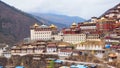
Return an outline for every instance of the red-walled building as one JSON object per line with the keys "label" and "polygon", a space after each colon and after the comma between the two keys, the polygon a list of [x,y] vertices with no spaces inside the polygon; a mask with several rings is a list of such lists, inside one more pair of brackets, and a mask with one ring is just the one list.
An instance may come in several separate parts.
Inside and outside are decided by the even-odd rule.
{"label": "red-walled building", "polygon": [[100,31],[110,31],[114,29],[115,27],[114,23],[115,25],[115,21],[110,19],[102,18],[101,19],[100,18],[96,24],[97,30]]}
{"label": "red-walled building", "polygon": [[81,30],[80,31],[80,27],[79,29],[76,23],[73,23],[70,28],[65,28],[62,30],[63,34],[79,34]]}

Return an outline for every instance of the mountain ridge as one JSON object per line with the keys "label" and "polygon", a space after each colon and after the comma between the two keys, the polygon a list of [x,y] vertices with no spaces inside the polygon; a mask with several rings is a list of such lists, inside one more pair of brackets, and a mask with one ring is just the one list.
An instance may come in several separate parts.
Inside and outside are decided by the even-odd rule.
{"label": "mountain ridge", "polygon": [[25,37],[29,37],[30,36],[29,33],[30,26],[37,22],[39,22],[39,24],[41,24],[43,23],[39,21],[31,15],[15,8],[1,1],[0,2],[0,36],[1,40],[0,38],[0,43],[4,43],[13,44],[25,38]]}
{"label": "mountain ridge", "polygon": [[120,3],[118,3],[118,4],[113,7],[112,7],[102,14],[99,18],[102,17],[111,18],[117,20],[120,18],[119,16],[120,12]]}
{"label": "mountain ridge", "polygon": [[34,16],[36,19],[42,22],[44,23],[42,24],[45,24],[49,26],[52,24],[57,25],[58,29],[64,28],[67,27],[65,24],[57,23],[47,20],[37,16]]}
{"label": "mountain ridge", "polygon": [[31,13],[32,15],[37,16],[50,21],[56,23],[60,24],[59,23],[63,24],[67,26],[71,25],[73,22],[77,22],[76,23],[85,21],[86,20],[77,16],[70,16],[57,14],[49,13]]}

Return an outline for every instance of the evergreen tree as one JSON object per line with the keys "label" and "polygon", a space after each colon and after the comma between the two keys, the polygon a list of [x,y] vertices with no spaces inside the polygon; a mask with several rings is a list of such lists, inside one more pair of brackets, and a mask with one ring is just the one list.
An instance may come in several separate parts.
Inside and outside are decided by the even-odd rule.
{"label": "evergreen tree", "polygon": [[55,63],[54,62],[53,60],[51,61],[50,62],[49,68],[54,68]]}

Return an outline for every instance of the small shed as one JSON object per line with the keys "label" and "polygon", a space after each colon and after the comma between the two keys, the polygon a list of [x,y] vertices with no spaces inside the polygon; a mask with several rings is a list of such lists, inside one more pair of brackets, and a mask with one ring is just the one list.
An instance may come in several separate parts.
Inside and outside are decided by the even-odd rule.
{"label": "small shed", "polygon": [[58,60],[58,59],[53,62],[58,63],[62,63],[64,61],[60,60]]}
{"label": "small shed", "polygon": [[23,66],[17,66],[14,68],[26,68]]}
{"label": "small shed", "polygon": [[112,46],[110,44],[106,44],[105,47],[106,48],[110,48]]}
{"label": "small shed", "polygon": [[88,68],[88,66],[82,65],[71,65],[70,68]]}
{"label": "small shed", "polygon": [[0,68],[3,68],[3,66],[0,66]]}

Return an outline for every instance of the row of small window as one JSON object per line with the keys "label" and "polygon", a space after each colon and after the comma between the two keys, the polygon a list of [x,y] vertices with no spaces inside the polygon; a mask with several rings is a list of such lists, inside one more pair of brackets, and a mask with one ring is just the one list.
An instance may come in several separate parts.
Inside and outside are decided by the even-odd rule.
{"label": "row of small window", "polygon": [[37,38],[32,38],[37,40],[42,39],[50,39],[47,37],[42,37],[44,38],[35,37]]}
{"label": "row of small window", "polygon": [[72,41],[77,40],[75,41],[79,40],[83,40],[87,39],[83,37],[81,38],[74,38],[70,37],[72,38],[68,37],[70,38],[65,38],[63,39],[70,40],[74,40]]}
{"label": "row of small window", "polygon": [[89,37],[86,39],[100,39],[97,37]]}
{"label": "row of small window", "polygon": [[68,37],[68,36],[73,37],[83,37],[87,35],[85,34],[80,34],[78,35],[64,35]]}
{"label": "row of small window", "polygon": [[67,55],[71,55],[71,53],[62,53],[64,52],[61,53],[61,52],[58,54],[62,55],[62,54]]}
{"label": "row of small window", "polygon": [[45,38],[50,37],[50,35],[36,35],[33,37],[38,38],[47,37]]}
{"label": "row of small window", "polygon": [[83,27],[79,27],[82,29],[96,29],[96,26],[85,26]]}
{"label": "row of small window", "polygon": [[51,32],[35,32],[35,34],[51,34]]}

